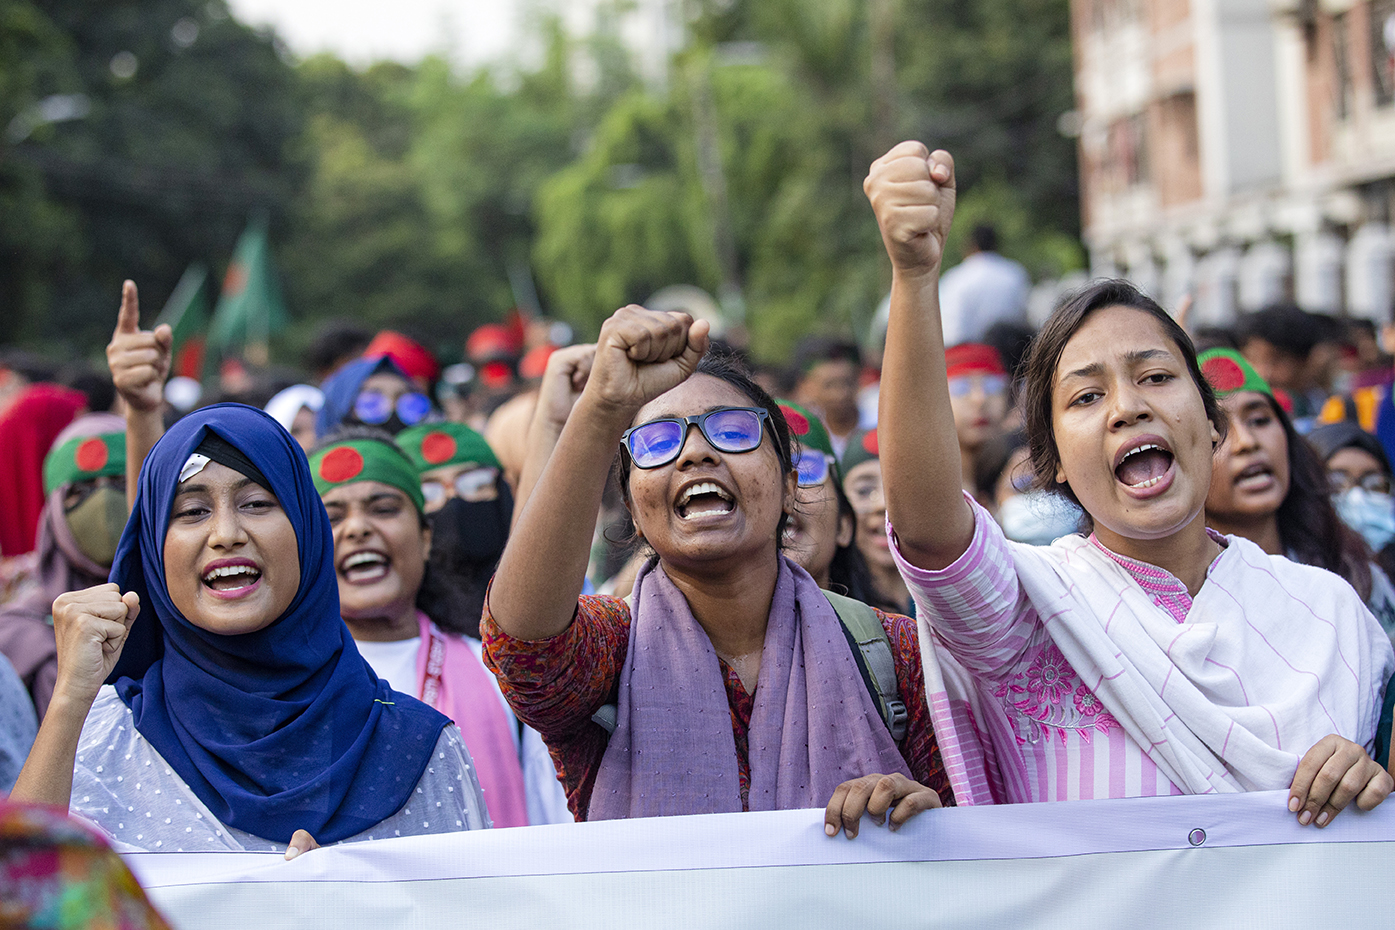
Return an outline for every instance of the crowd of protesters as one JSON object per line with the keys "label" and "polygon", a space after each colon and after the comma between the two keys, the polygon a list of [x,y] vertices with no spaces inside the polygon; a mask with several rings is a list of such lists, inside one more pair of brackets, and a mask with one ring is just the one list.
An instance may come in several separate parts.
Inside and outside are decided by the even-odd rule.
{"label": "crowd of protesters", "polygon": [[619,308],[591,345],[561,345],[557,326],[491,323],[469,337],[465,363],[443,369],[419,340],[340,323],[322,333],[298,374],[230,367],[216,399],[169,380],[170,331],[142,329],[135,286],[126,282],[103,375],[11,353],[0,372],[0,540],[4,587],[0,621],[0,779],[16,799],[67,806],[122,849],[306,851],[321,843],[588,819],[822,807],[829,836],[948,805],[1284,789],[1299,823],[1323,826],[1350,804],[1370,810],[1388,795],[1395,553],[1395,366],[1374,329],[1279,306],[1195,333],[1127,281],[1099,281],[1065,297],[1038,334],[1025,327],[1025,274],[996,253],[991,229],[974,230],[975,253],[940,285],[941,253],[953,212],[953,161],[906,142],[875,163],[865,185],[894,271],[888,323],[878,365],[853,342],[806,337],[788,367],[756,366],[687,313]]}

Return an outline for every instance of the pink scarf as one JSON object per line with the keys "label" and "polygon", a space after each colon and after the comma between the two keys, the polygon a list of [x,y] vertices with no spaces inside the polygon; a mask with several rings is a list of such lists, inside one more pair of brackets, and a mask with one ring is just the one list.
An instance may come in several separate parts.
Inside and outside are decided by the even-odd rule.
{"label": "pink scarf", "polygon": [[[422,700],[448,716],[455,722],[472,757],[494,827],[527,826],[528,820],[525,790],[518,749],[513,736],[514,722],[501,703],[494,679],[462,637],[440,632],[424,613],[418,611],[421,644],[417,659],[418,693]],[[433,689],[437,691],[433,699],[427,692]]]}
{"label": "pink scarf", "polygon": [[[619,685],[618,720],[598,772],[588,820],[741,811],[739,768],[725,686],[717,655],[681,593],[657,565],[646,565],[636,578],[629,646]],[[812,578],[792,561],[781,557],[762,655],[748,739],[751,775],[750,810],[801,809],[824,806],[839,783],[870,773],[910,772],[866,689],[836,614]]]}

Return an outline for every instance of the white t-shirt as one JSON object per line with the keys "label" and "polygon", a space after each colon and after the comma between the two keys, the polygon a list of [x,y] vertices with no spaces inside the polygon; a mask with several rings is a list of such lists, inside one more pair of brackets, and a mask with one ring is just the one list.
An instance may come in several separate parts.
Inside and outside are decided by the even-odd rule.
{"label": "white t-shirt", "polygon": [[988,329],[995,323],[1002,321],[1026,322],[1027,301],[1031,286],[1030,278],[1023,266],[996,253],[980,252],[969,256],[943,274],[940,284],[941,315],[945,347],[967,342],[981,342]]}
{"label": "white t-shirt", "polygon": [[354,640],[360,654],[367,661],[379,678],[387,682],[392,689],[404,694],[419,696],[417,676],[417,661],[422,639],[418,636],[409,639],[385,642],[374,642]]}

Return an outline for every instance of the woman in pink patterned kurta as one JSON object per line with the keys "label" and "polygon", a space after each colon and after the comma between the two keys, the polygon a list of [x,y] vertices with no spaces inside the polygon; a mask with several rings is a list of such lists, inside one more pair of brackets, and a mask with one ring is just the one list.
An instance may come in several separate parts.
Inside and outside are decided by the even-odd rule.
{"label": "woman in pink patterned kurta", "polygon": [[1079,503],[1090,531],[1041,548],[1008,542],[986,512],[962,494],[937,301],[939,264],[954,205],[953,163],[948,154],[905,142],[875,163],[866,184],[894,268],[891,310],[881,394],[882,456],[893,550],[919,610],[928,695],[948,772],[960,804],[1289,788],[1289,807],[1302,823],[1322,826],[1352,801],[1369,810],[1391,792],[1392,779],[1369,755],[1383,685],[1395,664],[1388,642],[1353,590],[1337,576],[1266,554],[1247,540],[1210,533],[1203,515],[1214,453],[1226,421],[1199,370],[1189,338],[1157,304],[1125,282],[1100,282],[1067,298],[1038,337],[1028,363],[1023,407],[1037,483]]}

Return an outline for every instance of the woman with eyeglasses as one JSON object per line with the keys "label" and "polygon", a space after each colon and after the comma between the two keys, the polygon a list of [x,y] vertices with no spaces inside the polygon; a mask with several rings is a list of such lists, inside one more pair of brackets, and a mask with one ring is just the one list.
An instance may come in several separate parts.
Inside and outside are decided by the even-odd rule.
{"label": "woman with eyeglasses", "polygon": [[[1000,433],[1008,408],[1009,379],[997,350],[991,346],[974,343],[963,343],[948,348],[945,353],[950,400],[961,457],[961,470],[966,482],[972,481],[976,473],[975,463],[985,443]],[[983,503],[991,489],[965,486]]]}
{"label": "woman with eyeglasses", "polygon": [[411,380],[391,358],[385,355],[361,358],[345,365],[325,380],[321,388],[325,397],[315,420],[316,438],[322,438],[342,425],[361,425],[379,427],[394,435],[431,417],[434,412],[430,398],[419,390]]}
{"label": "woman with eyeglasses", "polygon": [[827,428],[818,417],[793,402],[780,400],[778,404],[795,442],[795,466],[798,477],[795,504],[785,528],[783,539],[783,551],[808,572],[820,586],[874,606],[883,606],[876,601],[870,573],[856,542],[857,514],[842,488],[841,473]]}
{"label": "woman with eyeglasses", "polygon": [[856,544],[868,568],[872,589],[868,602],[883,609],[904,613],[911,611],[911,597],[891,554],[885,531],[886,519],[886,503],[883,486],[878,435],[876,429],[854,432],[844,452],[841,463],[844,491],[856,516],[859,531],[856,536]]}
{"label": "woman with eyeglasses", "polygon": [[1388,633],[1395,622],[1395,590],[1358,533],[1344,523],[1333,505],[1330,480],[1314,450],[1299,436],[1268,385],[1241,354],[1231,349],[1217,348],[1201,353],[1197,358],[1229,418],[1229,433],[1215,453],[1211,486],[1206,503],[1207,525],[1219,532],[1242,536],[1258,544],[1265,552],[1334,571],[1353,586]]}
{"label": "woman with eyeglasses", "polygon": [[[510,538],[488,597],[482,625],[486,655],[516,712],[547,740],[578,820],[809,807],[829,803],[850,811],[848,835],[855,835],[861,812],[898,824],[922,809],[940,806],[945,781],[924,701],[913,623],[908,618],[878,615],[894,649],[897,687],[910,715],[906,733],[898,745],[869,694],[837,615],[810,575],[779,551],[784,527],[795,502],[797,484],[787,423],[775,402],[729,359],[707,357],[708,324],[678,312],[653,312],[631,305],[604,323],[589,376]],[[653,551],[627,600],[580,594],[606,475],[613,465],[621,471],[621,486],[638,534]]]}

